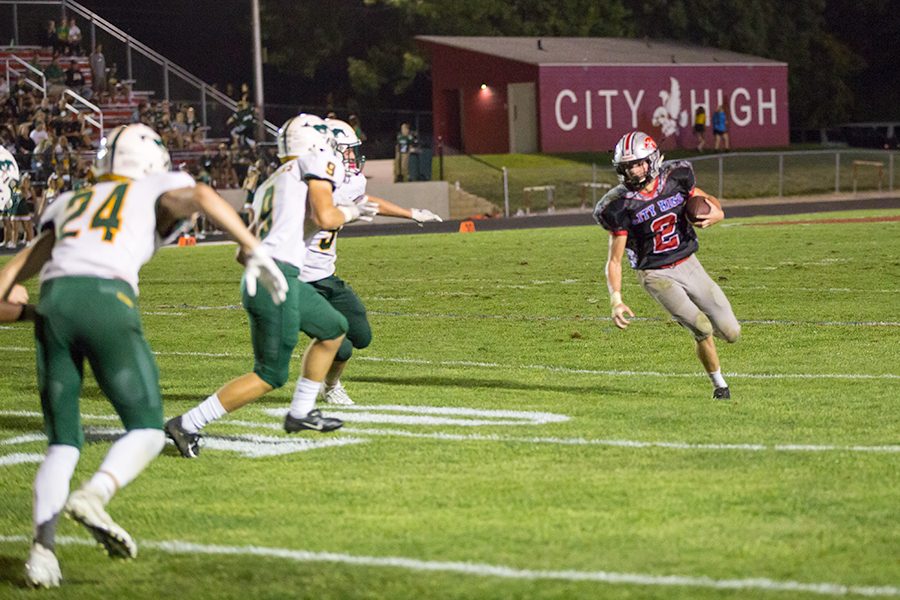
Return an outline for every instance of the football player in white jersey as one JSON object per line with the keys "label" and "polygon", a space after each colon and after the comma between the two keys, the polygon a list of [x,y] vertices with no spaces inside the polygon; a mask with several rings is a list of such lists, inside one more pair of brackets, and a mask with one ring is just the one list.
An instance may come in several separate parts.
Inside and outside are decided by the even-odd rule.
{"label": "football player in white jersey", "polygon": [[304,238],[304,220],[316,223],[316,229],[336,229],[355,219],[372,219],[376,206],[366,203],[335,207],[332,191],[343,178],[343,164],[335,149],[334,139],[322,120],[312,115],[301,114],[288,120],[278,133],[278,155],[284,164],[256,190],[253,205],[256,231],[289,281],[287,300],[282,306],[274,306],[263,298],[250,299],[244,294],[243,305],[248,314],[254,355],[254,370],[227,383],[193,409],[168,421],[165,429],[185,458],[195,458],[199,453],[200,432],[206,425],[280,387],[287,381],[291,357],[301,331],[315,339],[304,355],[301,376],[284,423],[287,433],[304,430],[331,431],[344,424],[338,419],[324,417],[315,407],[316,398],[348,327],[346,319],[310,286],[298,279],[307,254]]}
{"label": "football player in white jersey", "polygon": [[[325,378],[323,398],[327,403],[349,405],[354,403],[339,380],[353,349],[363,349],[370,344],[372,336],[364,305],[349,285],[335,275],[336,252],[338,229],[322,228],[307,220],[307,255],[300,277],[302,281],[309,283],[336,309],[348,319],[349,329]],[[380,215],[410,219],[419,223],[443,221],[440,217],[427,209],[401,207],[387,200],[366,194],[366,179],[362,172],[364,158],[359,153],[361,142],[351,125],[341,120],[328,118],[324,119],[336,141],[338,149],[344,157],[345,177],[333,195],[338,206],[352,206],[364,202],[374,203]],[[301,393],[299,380],[295,394]]]}
{"label": "football player in white jersey", "polygon": [[[249,257],[243,281],[255,291],[257,279],[265,285],[275,303],[284,300],[288,284],[274,262],[231,207],[209,187],[195,182],[186,173],[170,173],[170,157],[158,134],[144,125],[136,124],[116,128],[101,143],[94,168],[98,184],[62,195],[41,217],[42,233],[36,242],[18,254],[0,274],[0,298],[6,297],[14,282],[28,278],[40,268],[41,292],[35,320],[38,381],[49,447],[34,482],[34,538],[26,568],[26,581],[33,586],[57,587],[62,577],[54,550],[56,523],[62,511],[86,528],[113,558],[135,558],[138,549],[130,534],[112,519],[104,508],[117,491],[135,479],[161,451],[165,442],[158,372],[154,357],[143,335],[138,308],[138,272],[167,238],[177,234],[182,222],[201,209],[236,239]],[[95,377],[122,420],[126,433],[113,444],[98,470],[82,487],[69,495],[69,486],[85,438],[80,422],[79,400],[85,359],[90,363]]]}
{"label": "football player in white jersey", "polygon": [[[17,284],[12,289],[5,300],[0,301],[0,322],[7,322],[33,320],[34,306],[28,304],[29,297],[26,289],[22,286]],[[14,157],[4,148],[0,146],[0,211],[5,210],[12,204],[19,180],[20,172]]]}

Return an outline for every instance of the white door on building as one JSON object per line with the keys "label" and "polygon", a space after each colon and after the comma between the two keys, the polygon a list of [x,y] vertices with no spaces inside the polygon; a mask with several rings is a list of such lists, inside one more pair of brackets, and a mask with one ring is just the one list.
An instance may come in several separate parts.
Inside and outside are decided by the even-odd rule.
{"label": "white door on building", "polygon": [[509,152],[514,153],[533,153],[538,151],[536,99],[535,94],[535,86],[534,82],[508,84],[507,94],[508,102],[509,142]]}

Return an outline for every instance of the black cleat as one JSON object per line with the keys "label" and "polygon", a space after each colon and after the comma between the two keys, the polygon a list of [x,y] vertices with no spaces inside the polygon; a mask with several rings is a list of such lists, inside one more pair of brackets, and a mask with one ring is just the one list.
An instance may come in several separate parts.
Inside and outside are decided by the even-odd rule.
{"label": "black cleat", "polygon": [[196,458],[200,452],[200,441],[201,437],[199,433],[191,433],[185,430],[181,423],[182,416],[176,416],[165,423],[164,430],[168,437],[172,440],[182,456],[186,458]]}
{"label": "black cleat", "polygon": [[314,409],[304,417],[298,418],[294,417],[288,412],[285,418],[284,424],[284,428],[287,433],[292,433],[304,430],[318,431],[323,433],[332,431],[342,427],[343,421],[339,419],[330,417],[324,417],[319,409]]}
{"label": "black cleat", "polygon": [[713,394],[713,398],[719,400],[727,400],[731,399],[730,389],[726,386],[727,387],[721,387],[715,388]]}

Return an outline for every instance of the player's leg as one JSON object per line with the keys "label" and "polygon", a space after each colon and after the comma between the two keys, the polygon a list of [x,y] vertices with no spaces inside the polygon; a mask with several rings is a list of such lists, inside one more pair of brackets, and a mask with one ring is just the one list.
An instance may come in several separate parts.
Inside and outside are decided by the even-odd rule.
{"label": "player's leg", "polygon": [[643,288],[680,324],[691,332],[695,341],[695,350],[714,387],[727,387],[721,375],[714,344],[710,347],[713,331],[713,326],[709,319],[692,300],[682,282],[684,278],[685,268],[692,260],[686,262],[669,269],[662,269],[638,271],[638,278]]}
{"label": "player's leg", "polygon": [[692,257],[690,266],[684,278],[684,284],[690,297],[694,302],[709,318],[712,324],[714,335],[730,343],[734,343],[740,338],[741,328],[728,299],[717,283],[710,277],[696,257]]}
{"label": "player's leg", "polygon": [[292,353],[297,344],[300,319],[298,270],[282,263],[278,263],[288,282],[288,290],[285,302],[276,306],[268,294],[260,294],[250,297],[242,282],[242,303],[248,315],[254,358],[254,370],[228,382],[198,405],[182,415],[168,420],[165,425],[165,431],[185,458],[195,458],[199,453],[199,433],[205,426],[255,400],[273,389],[280,387],[287,381]]}
{"label": "player's leg", "polygon": [[79,310],[78,333],[79,344],[83,347],[98,383],[122,420],[126,433],[113,444],[99,468],[81,488],[71,494],[66,504],[66,512],[89,530],[112,558],[134,558],[137,553],[137,547],[130,535],[110,517],[105,508],[117,492],[137,478],[158,455],[164,446],[163,417],[158,370],[152,353],[143,335],[136,298],[129,284],[116,280],[87,279],[84,283],[81,296],[92,300]]}
{"label": "player's leg", "polygon": [[52,315],[54,309],[53,302],[59,296],[51,294],[51,285],[45,284],[42,289],[40,313],[36,316],[35,327],[37,375],[45,426],[49,444],[45,457],[35,477],[33,487],[33,542],[26,566],[26,581],[34,587],[57,587],[62,579],[58,561],[55,555],[55,536],[57,523],[69,493],[70,482],[79,459],[83,438],[78,402],[82,381],[82,359],[77,350],[70,349],[71,340],[68,319],[56,320]]}
{"label": "player's leg", "polygon": [[333,404],[350,405],[354,403],[339,380],[354,349],[362,349],[368,347],[372,339],[371,327],[368,321],[365,307],[361,300],[347,283],[334,275],[312,284],[323,297],[347,319],[349,328],[347,334],[338,351],[331,367],[326,375],[323,396],[325,401]]}
{"label": "player's leg", "polygon": [[300,329],[313,340],[304,355],[301,376],[296,385],[290,408],[284,423],[286,431],[292,432],[308,429],[327,431],[336,429],[342,425],[341,420],[325,418],[314,408],[316,399],[348,328],[347,319],[334,308],[310,284],[300,284],[300,301],[301,312]]}
{"label": "player's leg", "polygon": [[[713,334],[731,343],[737,341],[740,335],[740,327],[727,298],[720,288],[709,276],[696,256],[692,257],[677,267],[675,276],[687,292],[691,300],[710,321]],[[730,391],[721,371],[714,339],[710,338],[698,342],[697,355],[706,368],[714,388],[714,399],[730,399]]]}

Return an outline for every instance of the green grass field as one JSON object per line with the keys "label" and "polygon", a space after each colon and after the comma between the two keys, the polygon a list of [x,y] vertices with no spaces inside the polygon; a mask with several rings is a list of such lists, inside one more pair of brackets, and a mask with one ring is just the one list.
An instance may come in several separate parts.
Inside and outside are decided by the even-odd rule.
{"label": "green grass field", "polygon": [[[42,431],[30,327],[19,323],[0,327],[0,475],[0,598],[322,598],[326,599],[519,598],[703,599],[900,596],[900,321],[900,221],[765,225],[782,217],[727,221],[701,235],[700,260],[728,294],[744,329],[742,342],[719,348],[734,400],[715,402],[686,333],[668,319],[627,273],[624,297],[639,316],[624,333],[611,326],[602,278],[607,236],[596,227],[344,239],[338,273],[351,282],[370,310],[375,342],[353,359],[343,380],[358,406],[324,411],[346,418],[345,428],[329,436],[286,436],[279,427],[291,393],[284,388],[212,426],[200,458],[184,461],[170,445],[142,476],[114,498],[108,510],[138,540],[140,557],[128,563],[111,561],[69,520],[59,526],[63,588],[39,593],[24,589],[23,565],[29,544],[32,478],[46,443],[33,435]],[[146,334],[158,357],[167,415],[179,414],[252,365],[246,317],[240,307],[232,245],[163,250],[142,272],[141,303]],[[95,441],[85,446],[74,484],[95,470],[110,445],[105,430],[119,423],[90,376],[81,399],[85,425]],[[796,216],[791,219],[900,215],[895,211]]]}

